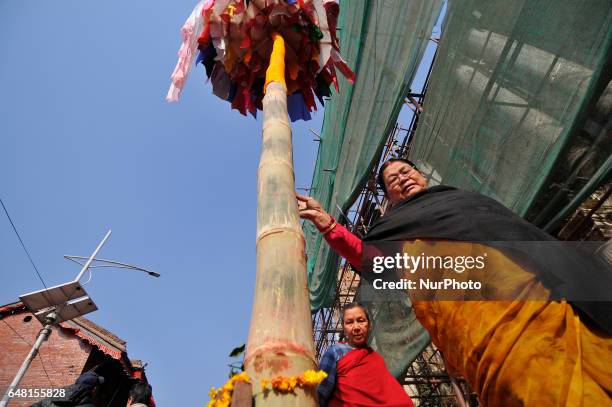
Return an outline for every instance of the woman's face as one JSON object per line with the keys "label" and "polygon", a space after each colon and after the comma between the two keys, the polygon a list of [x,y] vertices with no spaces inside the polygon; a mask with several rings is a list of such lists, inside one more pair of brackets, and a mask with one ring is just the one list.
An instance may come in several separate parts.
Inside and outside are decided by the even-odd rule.
{"label": "woman's face", "polygon": [[427,187],[427,180],[415,169],[405,162],[396,161],[389,164],[385,169],[383,173],[383,178],[387,191],[387,198],[393,203],[398,203],[409,197],[414,195]]}
{"label": "woman's face", "polygon": [[367,343],[370,325],[365,312],[361,307],[354,307],[344,311],[344,324],[343,326],[345,335],[348,339],[349,344],[354,347],[363,347],[367,345]]}

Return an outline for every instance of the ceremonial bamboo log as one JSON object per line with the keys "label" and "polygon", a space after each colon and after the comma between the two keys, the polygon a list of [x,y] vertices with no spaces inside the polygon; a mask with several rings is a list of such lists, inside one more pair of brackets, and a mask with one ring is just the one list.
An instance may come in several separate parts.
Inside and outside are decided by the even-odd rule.
{"label": "ceremonial bamboo log", "polygon": [[306,269],[305,244],[298,213],[295,192],[292,151],[292,137],[287,110],[287,96],[283,80],[270,82],[267,86],[263,104],[264,117],[262,150],[258,173],[257,237],[256,244],[257,266],[255,292],[244,368],[252,379],[256,406],[318,406],[315,390],[306,391],[296,388],[294,393],[284,394],[269,392],[263,395],[260,383],[262,379],[272,379],[278,376],[288,376],[301,375],[304,371],[316,368]]}

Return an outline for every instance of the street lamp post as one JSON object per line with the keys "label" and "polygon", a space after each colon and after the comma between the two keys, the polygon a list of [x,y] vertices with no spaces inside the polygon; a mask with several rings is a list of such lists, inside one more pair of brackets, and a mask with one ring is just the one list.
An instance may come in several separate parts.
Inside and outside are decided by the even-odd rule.
{"label": "street lamp post", "polygon": [[[0,407],[6,407],[43,343],[48,339],[52,331],[52,326],[96,310],[98,309],[79,282],[85,272],[91,268],[98,267],[108,267],[125,268],[143,271],[154,277],[159,277],[160,274],[133,265],[106,260],[96,259],[95,257],[111,235],[110,229],[89,257],[69,256],[63,257],[81,264],[78,260],[85,260],[84,264],[74,280],[60,285],[19,296],[21,301],[30,310],[43,326],[35,342],[0,402]],[[94,261],[105,263],[101,266],[91,266]]]}

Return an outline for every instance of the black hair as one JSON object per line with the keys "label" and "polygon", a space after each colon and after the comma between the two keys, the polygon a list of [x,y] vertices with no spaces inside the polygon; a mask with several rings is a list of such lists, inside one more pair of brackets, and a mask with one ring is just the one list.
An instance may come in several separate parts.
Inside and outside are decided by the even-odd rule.
{"label": "black hair", "polygon": [[152,395],[152,388],[148,383],[137,382],[130,388],[129,395],[132,401],[132,404],[139,403],[145,404],[145,405],[149,406]]}
{"label": "black hair", "polygon": [[420,172],[416,165],[411,161],[407,159],[396,157],[397,158],[392,158],[387,161],[381,166],[377,175],[377,181],[380,187],[386,195],[387,193],[387,189],[383,177],[384,170],[393,162],[401,162],[405,163],[409,165],[416,170]]}
{"label": "black hair", "polygon": [[364,312],[366,316],[367,321],[371,324],[371,321],[369,313],[366,307],[360,303],[358,302],[352,302],[343,306],[341,314],[341,320],[343,325],[344,323],[344,315],[347,310],[355,308],[361,308]]}

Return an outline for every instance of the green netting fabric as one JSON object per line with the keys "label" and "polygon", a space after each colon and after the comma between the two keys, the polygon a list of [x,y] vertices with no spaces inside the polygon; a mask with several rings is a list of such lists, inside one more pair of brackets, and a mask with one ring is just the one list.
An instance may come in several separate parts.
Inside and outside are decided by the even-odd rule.
{"label": "green netting fabric", "polygon": [[405,374],[407,368],[415,358],[430,342],[430,336],[418,321],[414,312],[411,307],[411,301],[403,291],[379,290],[375,289],[368,280],[362,279],[357,295],[356,300],[367,308],[372,320],[370,331],[370,346],[383,356],[388,369],[395,377],[400,378]]}
{"label": "green netting fabric", "polygon": [[[440,8],[441,0],[380,0],[374,1],[356,0],[350,2],[348,7],[342,7],[338,24],[343,55],[358,77],[352,86],[340,77],[341,93],[335,94],[325,108],[325,115],[316,165],[313,177],[311,194],[336,217],[340,216],[338,206],[345,212],[359,190],[382,146],[385,136],[396,121],[404,97],[422,56]],[[305,222],[304,229],[307,247],[311,308],[315,310],[332,305],[339,257],[332,253],[312,224]]]}
{"label": "green netting fabric", "polygon": [[575,132],[576,127],[584,125],[583,116],[594,98],[606,63],[610,61],[610,50],[612,39],[612,2],[605,0],[582,2],[570,0],[514,1],[466,0],[450,3],[446,16],[444,29],[425,102],[425,112],[421,117],[410,157],[419,163],[433,181],[480,192],[497,199],[520,215],[524,215],[541,191],[564,146]]}

